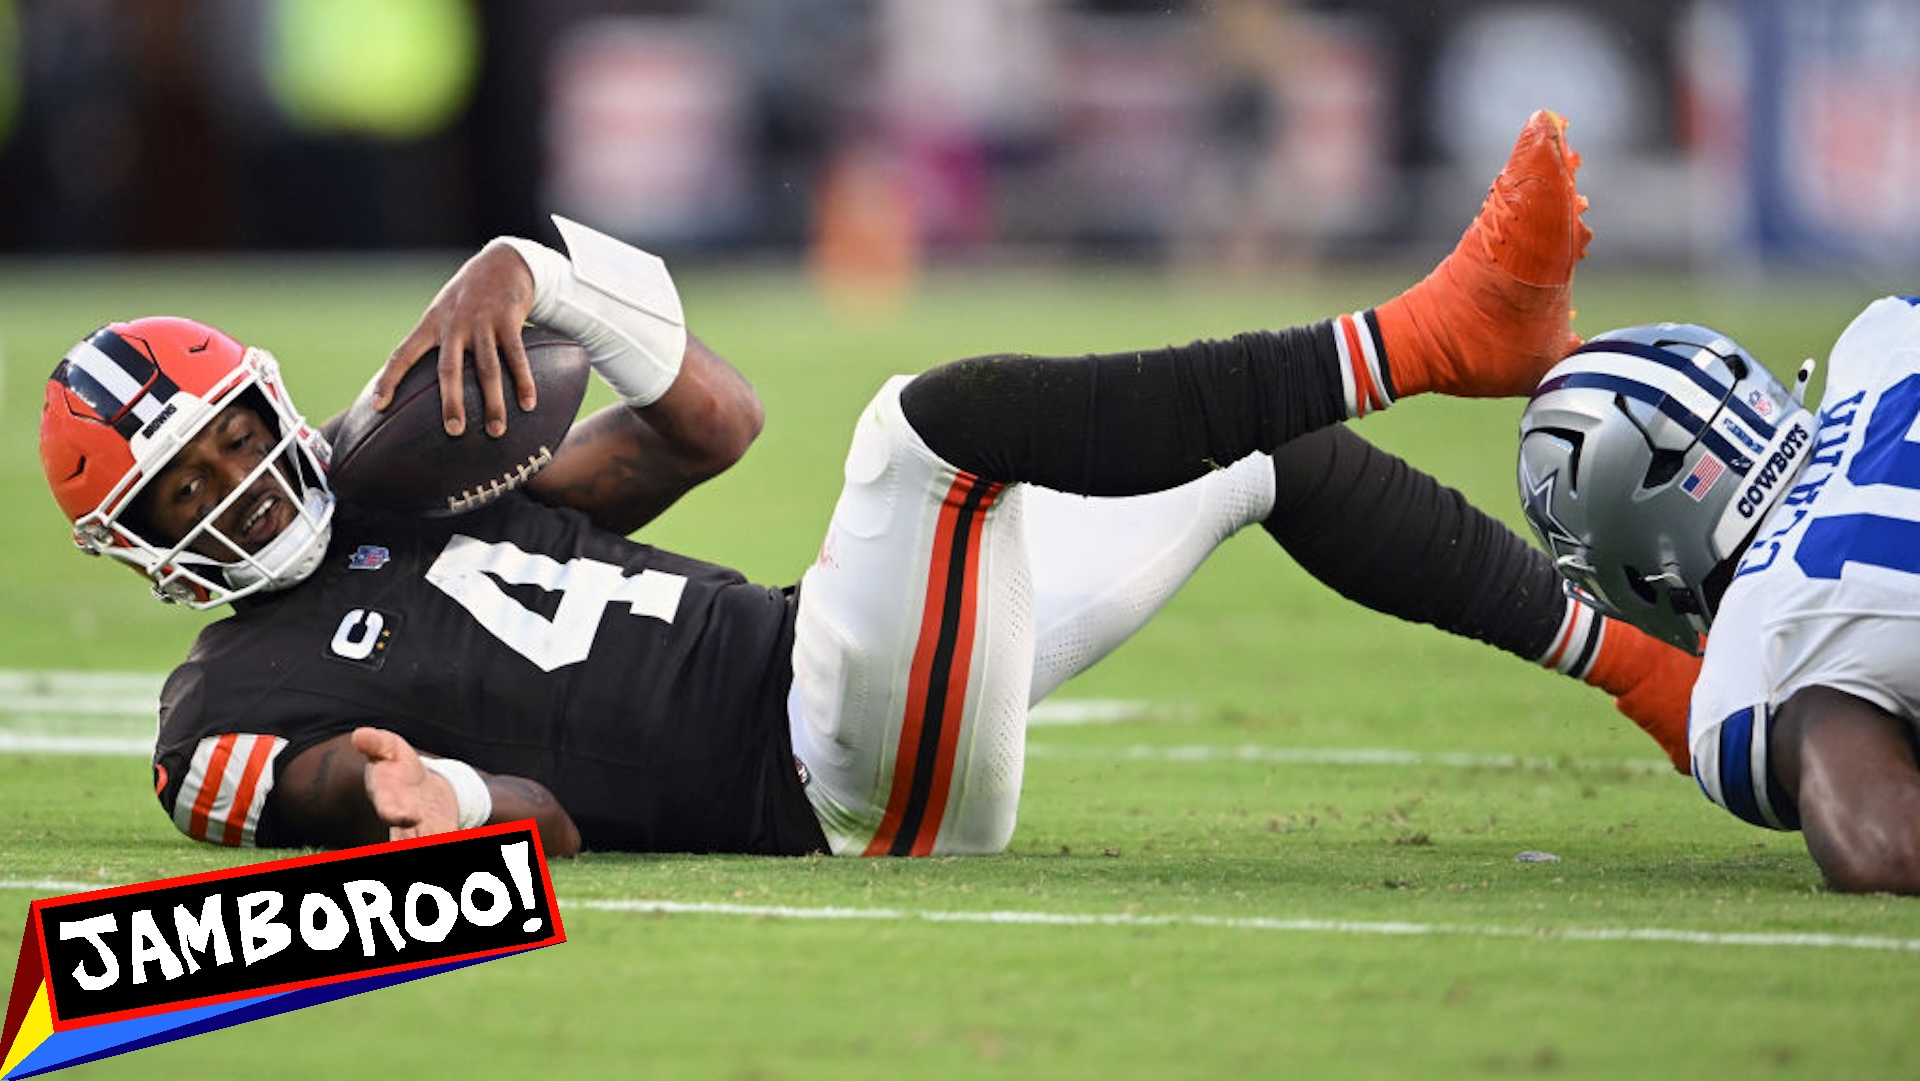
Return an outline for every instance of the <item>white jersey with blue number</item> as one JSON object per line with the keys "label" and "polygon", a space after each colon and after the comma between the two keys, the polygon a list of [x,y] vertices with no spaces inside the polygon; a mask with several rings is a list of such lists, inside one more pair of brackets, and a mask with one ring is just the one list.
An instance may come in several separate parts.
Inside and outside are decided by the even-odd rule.
{"label": "white jersey with blue number", "polygon": [[1852,694],[1900,715],[1920,719],[1920,298],[1891,297],[1874,302],[1855,319],[1832,348],[1813,451],[1794,486],[1767,518],[1721,602],[1692,701],[1690,741],[1695,776],[1708,797],[1750,823],[1778,829],[1798,828],[1798,815],[1767,767],[1767,740],[1774,711],[1796,691],[1817,684]]}

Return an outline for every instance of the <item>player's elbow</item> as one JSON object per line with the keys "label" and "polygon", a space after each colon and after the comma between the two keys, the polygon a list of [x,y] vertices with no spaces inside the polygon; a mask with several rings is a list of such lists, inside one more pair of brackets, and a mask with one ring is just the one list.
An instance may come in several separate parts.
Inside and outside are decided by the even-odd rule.
{"label": "player's elbow", "polygon": [[1818,861],[1829,888],[1841,893],[1883,893],[1920,896],[1920,839],[1908,838],[1897,844],[1871,850],[1856,850],[1841,854],[1827,854]]}
{"label": "player's elbow", "polygon": [[1826,803],[1802,799],[1803,832],[1809,851],[1831,889],[1837,892],[1920,895],[1920,826],[1920,792],[1909,798],[1895,798],[1879,811],[1891,813],[1830,813]]}
{"label": "player's elbow", "polygon": [[558,814],[537,814],[535,820],[544,854],[551,858],[571,858],[581,852],[582,844],[578,828],[570,816],[556,805],[554,809]]}
{"label": "player's elbow", "polygon": [[740,460],[762,432],[765,420],[764,407],[756,392],[749,387],[743,387],[724,411],[724,423],[720,425],[710,443],[710,460],[716,474],[729,468]]}
{"label": "player's elbow", "polygon": [[678,432],[677,456],[683,475],[698,482],[719,475],[741,460],[764,428],[764,408],[757,394],[749,387],[742,385],[711,396],[697,423],[681,426]]}
{"label": "player's elbow", "polygon": [[543,851],[548,857],[572,857],[582,849],[581,835],[569,812],[546,786],[530,778],[505,774],[492,774],[486,780],[492,803],[489,821],[495,823],[532,819],[538,831]]}
{"label": "player's elbow", "polygon": [[765,421],[764,407],[753,385],[701,341],[689,337],[686,359],[679,378],[655,407],[649,410],[650,423],[671,449],[681,475],[697,483],[726,471],[741,459],[762,431]]}

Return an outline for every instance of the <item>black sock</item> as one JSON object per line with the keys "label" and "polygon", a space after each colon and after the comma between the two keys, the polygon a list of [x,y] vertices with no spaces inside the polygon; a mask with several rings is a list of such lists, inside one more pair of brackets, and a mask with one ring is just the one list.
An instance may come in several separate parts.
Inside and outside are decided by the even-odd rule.
{"label": "black sock", "polygon": [[1274,451],[1277,502],[1264,527],[1305,569],[1341,595],[1380,612],[1485,642],[1533,662],[1547,652],[1561,627],[1566,604],[1558,575],[1543,553],[1453,490],[1340,425],[1293,440]]}
{"label": "black sock", "polygon": [[958,468],[990,481],[1027,483],[1087,495],[1131,495],[1173,487],[1255,452],[1268,450],[1304,432],[1344,419],[1345,405],[1331,323],[1242,335],[1226,341],[1203,341],[1149,352],[1061,357],[999,355],[952,362],[915,377],[900,399],[907,419],[935,453]]}

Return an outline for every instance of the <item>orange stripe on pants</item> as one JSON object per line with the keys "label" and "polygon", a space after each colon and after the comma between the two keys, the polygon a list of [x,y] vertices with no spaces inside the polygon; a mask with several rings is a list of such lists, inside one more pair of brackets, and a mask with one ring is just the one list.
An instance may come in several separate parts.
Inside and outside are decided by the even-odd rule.
{"label": "orange stripe on pants", "polygon": [[917,637],[888,802],[880,826],[865,850],[865,855],[930,855],[946,808],[965,711],[978,610],[981,546],[987,513],[1002,486],[961,473],[942,500],[930,562],[920,630]]}

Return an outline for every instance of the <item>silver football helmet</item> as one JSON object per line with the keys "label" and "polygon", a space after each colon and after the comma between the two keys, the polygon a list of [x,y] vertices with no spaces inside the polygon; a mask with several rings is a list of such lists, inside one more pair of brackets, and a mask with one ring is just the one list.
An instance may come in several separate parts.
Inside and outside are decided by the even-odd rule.
{"label": "silver football helmet", "polygon": [[1521,418],[1518,475],[1525,515],[1573,591],[1601,610],[1696,654],[1735,564],[1770,509],[1785,495],[1812,448],[1815,420],[1799,399],[1733,340],[1704,326],[1665,323],[1623,329],[1594,337],[1546,373]]}

